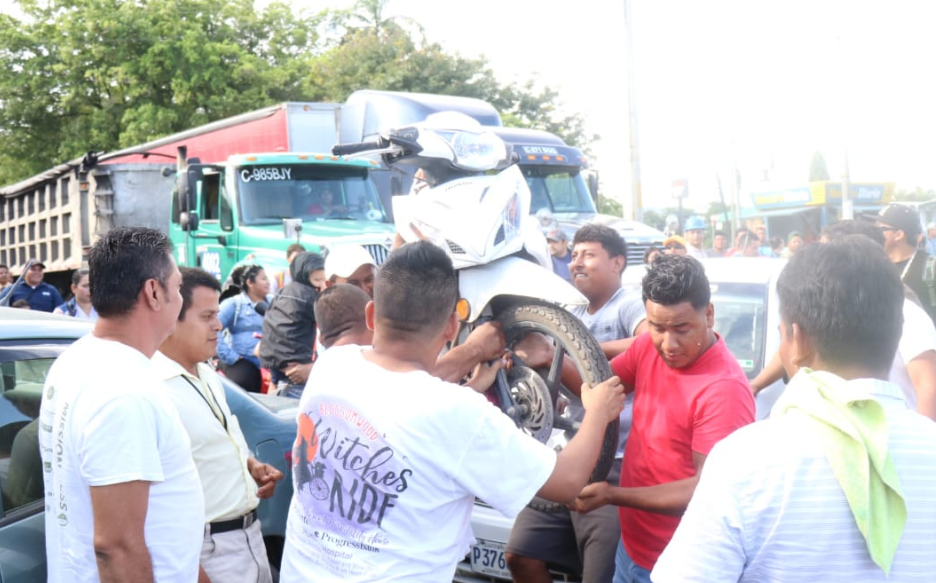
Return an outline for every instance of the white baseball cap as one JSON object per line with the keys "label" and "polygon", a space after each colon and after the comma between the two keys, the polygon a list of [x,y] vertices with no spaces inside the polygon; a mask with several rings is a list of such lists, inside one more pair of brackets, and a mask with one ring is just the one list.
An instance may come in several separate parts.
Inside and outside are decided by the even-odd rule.
{"label": "white baseball cap", "polygon": [[334,276],[345,278],[350,277],[357,269],[363,265],[372,265],[376,267],[376,263],[368,251],[359,245],[342,245],[329,250],[325,260],[324,270],[326,279],[330,279]]}

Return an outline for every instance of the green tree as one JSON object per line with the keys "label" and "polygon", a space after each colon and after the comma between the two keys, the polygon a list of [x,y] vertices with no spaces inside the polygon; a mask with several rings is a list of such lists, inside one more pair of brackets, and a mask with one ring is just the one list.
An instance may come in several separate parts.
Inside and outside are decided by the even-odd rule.
{"label": "green tree", "polygon": [[611,197],[599,195],[598,200],[598,212],[604,214],[620,217],[623,217],[623,206],[621,202]]}
{"label": "green tree", "polygon": [[936,200],[936,192],[932,189],[924,189],[920,187],[916,187],[915,189],[911,190],[904,189],[896,190],[893,196],[893,201],[904,202],[924,202]]}
{"label": "green tree", "polygon": [[643,212],[643,223],[661,231],[666,227],[666,215],[656,210],[650,209],[645,209]]}
{"label": "green tree", "polygon": [[298,98],[309,48],[316,40],[316,20],[295,17],[287,6],[273,3],[262,15],[255,11],[251,0],[63,0],[18,0],[24,18],[0,15],[0,184],[29,176],[89,150],[114,150],[279,101]]}
{"label": "green tree", "polygon": [[310,16],[294,12],[286,3],[274,3],[258,13],[252,0],[15,0],[24,14],[21,18],[0,14],[0,184],[6,184],[32,175],[87,152],[118,149],[257,108],[288,100],[343,102],[356,89],[368,88],[459,95],[487,100],[501,112],[506,125],[545,129],[586,150],[591,140],[581,115],[565,113],[554,89],[540,89],[534,81],[504,85],[498,82],[485,58],[472,59],[446,52],[439,44],[426,42],[421,26],[410,19],[386,16],[387,0],[361,0],[348,11],[326,11]]}
{"label": "green tree", "polygon": [[812,157],[809,170],[809,182],[830,180],[829,173],[828,173],[826,161],[822,152],[817,150]]}

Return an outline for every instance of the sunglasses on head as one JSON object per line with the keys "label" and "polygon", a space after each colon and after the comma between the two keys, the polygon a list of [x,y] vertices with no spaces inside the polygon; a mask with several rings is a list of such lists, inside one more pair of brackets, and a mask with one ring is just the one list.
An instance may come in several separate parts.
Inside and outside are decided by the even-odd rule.
{"label": "sunglasses on head", "polygon": [[677,243],[673,243],[668,245],[664,248],[669,249],[684,249],[686,248],[682,245]]}

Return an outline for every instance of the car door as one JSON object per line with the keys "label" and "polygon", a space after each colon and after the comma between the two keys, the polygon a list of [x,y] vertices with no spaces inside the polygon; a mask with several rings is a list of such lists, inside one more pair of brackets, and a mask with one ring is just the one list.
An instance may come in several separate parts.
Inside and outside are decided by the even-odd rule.
{"label": "car door", "polygon": [[45,377],[54,360],[70,341],[45,341],[26,340],[17,342],[5,341],[0,343],[0,446],[0,583],[33,583],[47,580],[44,534],[43,472],[38,443],[39,422],[38,417]]}

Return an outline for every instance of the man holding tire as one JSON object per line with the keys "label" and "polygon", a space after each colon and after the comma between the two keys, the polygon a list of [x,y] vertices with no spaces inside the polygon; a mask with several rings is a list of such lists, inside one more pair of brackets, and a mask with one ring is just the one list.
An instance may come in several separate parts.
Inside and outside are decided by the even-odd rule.
{"label": "man holding tire", "polygon": [[607,505],[619,506],[622,540],[618,547],[614,583],[649,583],[651,570],[676,529],[694,491],[708,452],[719,440],[754,420],[754,402],[746,377],[722,339],[713,331],[714,315],[709,283],[701,263],[691,257],[665,256],[655,261],[642,283],[649,332],[637,338],[627,351],[611,360],[612,369],[634,396],[633,422],[622,465],[620,488],[601,481],[585,487],[574,504],[579,512],[589,512]]}
{"label": "man holding tire", "polygon": [[[513,580],[519,583],[535,583],[552,581],[547,564],[552,563],[582,574],[583,583],[600,583],[610,581],[614,571],[616,551],[620,534],[617,512],[609,506],[588,514],[572,512],[560,505],[532,504],[521,512],[512,528],[506,556]],[[574,236],[571,262],[569,266],[573,284],[589,301],[588,306],[574,306],[569,311],[581,320],[599,343],[606,357],[611,358],[623,352],[646,328],[644,307],[639,298],[626,295],[621,285],[621,276],[627,264],[627,243],[616,230],[606,226],[590,224],[579,229]],[[620,474],[621,460],[631,423],[633,399],[629,396],[620,417],[620,439],[616,456],[608,480],[616,484]],[[545,364],[552,360],[552,352],[547,348],[547,353],[539,359]],[[580,418],[581,406],[572,405],[574,418]],[[527,355],[522,347],[517,347],[522,356]],[[576,380],[572,386],[578,386],[581,382]]]}
{"label": "man holding tire", "polygon": [[[582,387],[587,412],[577,436],[559,455],[517,429],[513,421],[472,389],[445,382],[431,375],[437,367],[436,356],[457,331],[457,281],[451,260],[442,249],[428,242],[415,242],[392,251],[376,277],[373,302],[367,304],[365,318],[374,332],[372,347],[345,346],[329,349],[316,363],[299,405],[297,438],[293,453],[294,494],[290,509],[281,578],[284,583],[314,580],[320,582],[410,581],[450,581],[472,538],[468,521],[476,495],[507,515],[515,515],[535,494],[560,502],[570,501],[586,482],[598,457],[608,423],[617,419],[623,404],[622,388],[614,377],[592,388]],[[492,378],[500,361],[478,372]]]}

